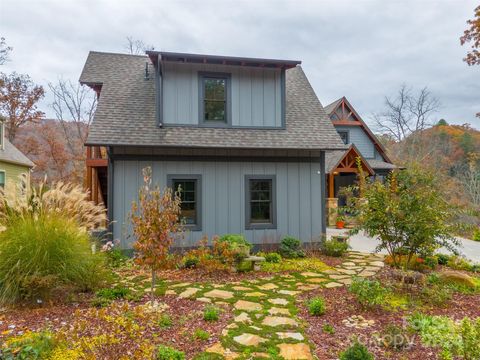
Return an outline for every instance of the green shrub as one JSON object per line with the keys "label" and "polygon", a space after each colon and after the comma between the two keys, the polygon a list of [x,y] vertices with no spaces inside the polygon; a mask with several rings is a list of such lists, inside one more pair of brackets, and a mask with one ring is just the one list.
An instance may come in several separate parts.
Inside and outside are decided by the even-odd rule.
{"label": "green shrub", "polygon": [[92,290],[100,284],[105,277],[103,253],[92,254],[89,235],[80,229],[78,224],[58,213],[42,214],[37,217],[31,216],[12,216],[6,229],[0,233],[0,285],[0,302],[6,302],[11,303],[22,299],[35,298],[48,298],[52,290],[59,287],[74,286],[83,291]]}
{"label": "green shrub", "polygon": [[206,308],[205,306],[203,317],[205,321],[218,321],[219,319],[220,311],[217,307],[211,306],[207,306]]}
{"label": "green shrub", "polygon": [[47,359],[56,346],[56,341],[53,334],[49,331],[33,332],[27,331],[25,334],[6,340],[0,348],[0,358],[6,360],[11,360],[15,359],[24,360],[34,360]]}
{"label": "green shrub", "polygon": [[127,261],[129,259],[120,249],[116,248],[112,248],[103,252],[106,256],[107,263],[110,267],[114,268],[118,268],[124,265]]}
{"label": "green shrub", "polygon": [[441,352],[441,359],[461,358],[469,360],[478,359],[480,355],[480,318],[473,320],[465,318],[459,323],[445,316],[437,316],[425,315],[417,313],[408,318],[409,326],[411,329],[419,334],[423,344],[430,347],[440,348]]}
{"label": "green shrub", "polygon": [[171,327],[173,324],[173,322],[171,318],[168,314],[162,314],[159,319],[158,321],[158,325],[163,329]]}
{"label": "green shrub", "polygon": [[373,360],[374,356],[370,353],[366,347],[357,340],[355,340],[353,344],[343,352],[341,353],[340,354],[339,359],[342,360]]}
{"label": "green shrub", "polygon": [[450,256],[445,254],[437,254],[436,257],[437,255],[438,264],[441,265],[445,266],[447,265],[450,258]]}
{"label": "green shrub", "polygon": [[190,269],[192,268],[196,268],[199,262],[199,261],[198,257],[190,256],[185,258],[184,258],[183,262],[184,266],[184,268]]}
{"label": "green shrub", "polygon": [[319,316],[325,314],[326,308],[325,300],[323,298],[319,297],[315,297],[315,298],[310,299],[307,304],[308,305],[309,313],[314,316]]}
{"label": "green shrub", "polygon": [[391,324],[389,324],[385,329],[382,334],[382,342],[385,347],[390,348],[396,350],[400,350],[412,344],[406,331],[406,330],[401,327]]}
{"label": "green shrub", "polygon": [[209,339],[210,338],[210,334],[208,332],[201,329],[196,329],[193,335],[193,338],[197,340],[200,340],[205,341]]}
{"label": "green shrub", "polygon": [[323,332],[327,333],[332,335],[335,334],[335,329],[332,325],[328,324],[324,324],[322,327]]}
{"label": "green shrub", "polygon": [[349,287],[349,291],[354,294],[361,305],[365,307],[373,307],[382,304],[384,298],[388,292],[378,281],[374,280],[370,280],[358,277],[352,279],[352,283]]}
{"label": "green shrub", "polygon": [[444,306],[447,302],[451,300],[452,296],[452,291],[447,287],[440,284],[430,284],[432,285],[423,287],[420,293],[420,296],[423,302],[423,303],[430,304],[436,306]]}
{"label": "green shrub", "polygon": [[328,256],[339,257],[343,256],[348,250],[350,247],[347,242],[342,242],[335,240],[325,240],[323,243],[321,248],[323,253]]}
{"label": "green shrub", "polygon": [[460,270],[471,271],[472,267],[471,263],[467,260],[464,258],[457,256],[451,256],[448,261],[447,264],[448,267],[455,270]]}
{"label": "green shrub", "polygon": [[281,255],[275,252],[273,252],[265,254],[265,261],[271,263],[280,263],[282,259]]}
{"label": "green shrub", "polygon": [[246,239],[243,235],[239,234],[225,234],[218,239],[218,244],[227,243],[229,246],[229,250],[233,252],[237,262],[239,262],[250,255],[250,250],[252,246]]}
{"label": "green shrub", "polygon": [[477,228],[473,231],[472,240],[476,241],[480,241],[480,228]]}
{"label": "green shrub", "polygon": [[100,298],[104,298],[108,300],[111,300],[122,299],[126,298],[130,291],[129,289],[123,287],[115,286],[117,287],[100,289],[100,290],[96,292],[96,297]]}
{"label": "green shrub", "polygon": [[156,359],[159,360],[184,360],[185,358],[185,353],[177,350],[171,347],[161,345],[161,346],[158,347]]}
{"label": "green shrub", "polygon": [[305,257],[305,253],[302,249],[300,240],[293,237],[287,236],[282,239],[279,248],[280,255],[284,258],[291,259]]}
{"label": "green shrub", "polygon": [[424,260],[424,265],[428,267],[433,270],[434,269],[438,266],[438,258],[434,256],[427,256]]}

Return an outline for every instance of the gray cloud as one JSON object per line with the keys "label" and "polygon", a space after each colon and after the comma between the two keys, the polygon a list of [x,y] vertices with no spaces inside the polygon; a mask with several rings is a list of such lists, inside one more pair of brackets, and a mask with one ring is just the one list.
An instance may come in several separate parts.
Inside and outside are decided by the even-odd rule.
{"label": "gray cloud", "polygon": [[[473,116],[480,110],[480,66],[468,67],[462,60],[466,50],[460,46],[458,38],[465,28],[465,21],[472,16],[477,2],[473,0],[453,1],[196,1],[89,1],[63,1],[59,0],[41,1],[0,0],[0,33],[14,49],[11,61],[2,67],[1,71],[16,71],[30,74],[36,81],[45,85],[49,81],[55,81],[58,76],[77,80],[89,50],[123,52],[126,36],[137,38],[162,50],[276,58],[299,59],[322,103],[326,104],[345,94],[367,121],[372,113],[382,111],[384,95],[393,95],[403,82],[415,88],[426,86],[440,99],[443,108],[434,117],[460,124],[468,122],[480,129],[480,121]],[[49,95],[42,105],[50,115],[47,105],[50,100]]]}

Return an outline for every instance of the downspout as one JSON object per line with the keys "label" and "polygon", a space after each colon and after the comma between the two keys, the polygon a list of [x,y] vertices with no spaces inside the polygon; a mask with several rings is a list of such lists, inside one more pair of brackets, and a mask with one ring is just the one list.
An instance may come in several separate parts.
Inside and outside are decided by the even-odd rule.
{"label": "downspout", "polygon": [[162,107],[163,103],[163,82],[162,77],[161,60],[161,56],[162,55],[158,54],[157,59],[157,65],[155,73],[155,77],[156,99],[156,120],[159,128],[163,127],[163,111]]}
{"label": "downspout", "polygon": [[114,165],[113,152],[111,147],[107,147],[108,166],[107,191],[108,197],[107,204],[108,229],[110,233],[111,238],[113,241],[113,232],[114,210],[113,208],[114,204],[114,200],[113,196],[114,192]]}
{"label": "downspout", "polygon": [[327,217],[326,210],[326,185],[325,162],[325,151],[320,151],[320,171],[321,193],[321,237],[320,241],[322,242],[326,240],[326,215]]}

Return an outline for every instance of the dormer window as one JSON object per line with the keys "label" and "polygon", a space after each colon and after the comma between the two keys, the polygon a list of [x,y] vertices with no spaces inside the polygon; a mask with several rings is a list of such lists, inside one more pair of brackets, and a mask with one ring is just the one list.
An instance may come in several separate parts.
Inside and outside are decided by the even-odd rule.
{"label": "dormer window", "polygon": [[230,74],[225,74],[205,73],[200,75],[200,122],[206,125],[225,125],[229,123],[229,94]]}

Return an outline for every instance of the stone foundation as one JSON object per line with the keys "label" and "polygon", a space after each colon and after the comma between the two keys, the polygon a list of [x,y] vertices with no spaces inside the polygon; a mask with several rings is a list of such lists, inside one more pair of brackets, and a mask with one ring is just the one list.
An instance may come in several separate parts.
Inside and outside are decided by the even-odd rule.
{"label": "stone foundation", "polygon": [[337,217],[338,203],[338,198],[327,198],[326,201],[326,208],[328,216],[327,219],[327,226],[331,227],[335,226]]}

